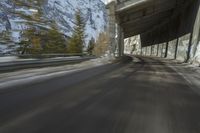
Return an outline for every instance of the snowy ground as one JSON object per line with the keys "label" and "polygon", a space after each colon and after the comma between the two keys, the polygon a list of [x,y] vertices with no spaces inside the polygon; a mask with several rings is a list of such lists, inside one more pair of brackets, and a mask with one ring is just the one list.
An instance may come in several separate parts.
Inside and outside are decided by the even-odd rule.
{"label": "snowy ground", "polygon": [[100,58],[94,59],[87,61],[83,62],[79,64],[72,65],[68,65],[56,67],[49,67],[37,69],[30,69],[13,72],[5,73],[0,74],[0,89],[8,87],[15,85],[19,85],[31,83],[36,82],[41,82],[41,81],[56,77],[57,77],[71,73],[77,71],[88,69],[94,67],[100,66],[106,64],[113,63],[111,62],[115,59],[114,58],[104,57]]}

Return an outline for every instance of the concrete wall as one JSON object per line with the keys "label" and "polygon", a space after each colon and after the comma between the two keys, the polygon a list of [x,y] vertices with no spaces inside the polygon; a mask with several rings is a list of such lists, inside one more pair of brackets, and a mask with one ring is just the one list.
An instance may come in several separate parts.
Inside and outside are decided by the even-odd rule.
{"label": "concrete wall", "polygon": [[[178,38],[179,39],[175,39],[168,42],[168,48],[166,42],[164,43],[154,45],[145,47],[143,47],[142,55],[151,56],[156,56],[164,58],[165,57],[166,49],[167,51],[167,58],[170,59],[175,59],[184,62],[188,61],[187,60],[189,45],[191,37],[191,34],[187,34],[183,36]],[[190,62],[197,65],[200,65],[200,32],[199,30],[198,35],[194,34],[197,41],[196,40],[196,44],[193,44],[192,50],[193,50],[191,55],[193,54],[190,59]],[[199,25],[200,28],[200,23],[198,23]],[[176,50],[176,46],[177,48],[177,53]]]}
{"label": "concrete wall", "polygon": [[192,42],[192,49],[190,55],[191,57],[190,62],[194,64],[200,65],[200,9],[199,7],[198,11],[194,25],[194,27],[192,40],[191,44]]}
{"label": "concrete wall", "polygon": [[197,47],[196,48],[196,52],[193,58],[192,59],[192,63],[196,65],[200,66],[200,42],[199,40]]}
{"label": "concrete wall", "polygon": [[144,46],[142,49],[142,53],[140,54],[145,55],[146,51],[146,48]]}
{"label": "concrete wall", "polygon": [[173,40],[168,42],[168,47],[167,58],[172,59],[176,58],[175,57],[175,53],[176,47],[177,39],[175,39]]}
{"label": "concrete wall", "polygon": [[152,54],[151,52],[152,56],[157,56],[157,45],[152,45]]}
{"label": "concrete wall", "polygon": [[151,46],[148,46],[147,49],[146,56],[151,56]]}
{"label": "concrete wall", "polygon": [[163,44],[158,44],[159,46],[158,53],[158,57],[162,57],[162,54]]}

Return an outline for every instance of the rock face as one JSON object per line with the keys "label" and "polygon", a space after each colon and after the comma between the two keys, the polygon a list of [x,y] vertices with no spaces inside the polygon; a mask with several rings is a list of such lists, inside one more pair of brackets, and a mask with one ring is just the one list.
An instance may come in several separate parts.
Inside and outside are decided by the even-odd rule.
{"label": "rock face", "polygon": [[124,47],[125,45],[124,49],[126,54],[130,54],[139,55],[141,52],[141,45],[140,36],[138,35],[136,36],[135,36],[128,38],[124,40]]}
{"label": "rock face", "polygon": [[86,24],[85,30],[86,36],[86,44],[92,37],[96,38],[99,33],[105,30],[107,23],[107,17],[104,3],[100,0],[0,0],[0,32],[1,36],[0,41],[0,53],[6,49],[6,51],[12,51],[17,47],[12,44],[13,48],[10,47],[11,43],[19,42],[21,38],[21,33],[26,29],[33,26],[39,28],[48,29],[52,27],[52,26],[56,26],[62,33],[69,37],[71,36],[74,25],[74,15],[77,10],[80,10],[82,14]]}
{"label": "rock face", "polygon": [[91,39],[89,38],[93,37],[95,38],[98,34],[98,33],[102,32],[105,28],[107,21],[106,11],[104,3],[99,0],[48,0],[44,7],[45,11],[45,15],[48,16],[46,17],[52,20],[55,20],[61,31],[67,35],[71,35],[72,29],[74,25],[74,17],[75,11],[80,10],[82,13],[85,20],[86,26],[86,35],[89,37],[86,39]]}

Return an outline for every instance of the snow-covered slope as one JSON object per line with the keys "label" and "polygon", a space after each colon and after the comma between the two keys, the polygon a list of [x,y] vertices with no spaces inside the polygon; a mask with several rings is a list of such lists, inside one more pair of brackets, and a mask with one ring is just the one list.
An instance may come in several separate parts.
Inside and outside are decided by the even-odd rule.
{"label": "snow-covered slope", "polygon": [[51,28],[52,25],[56,24],[57,28],[63,33],[67,36],[71,36],[73,27],[75,22],[74,15],[77,10],[81,11],[86,24],[85,30],[86,34],[86,42],[92,38],[92,37],[96,38],[99,33],[105,30],[105,28],[107,21],[107,17],[104,3],[100,0],[0,0],[0,35],[1,33],[0,42],[0,52],[5,51],[5,47],[9,47],[7,44],[14,42],[19,42],[21,38],[21,33],[27,28],[31,26],[36,26],[39,28],[47,28],[45,29]]}
{"label": "snow-covered slope", "polygon": [[105,29],[106,20],[105,5],[99,0],[48,0],[48,4],[45,4],[48,6],[45,6],[45,10],[48,18],[50,18],[56,21],[56,22],[62,31],[68,35],[71,35],[72,28],[74,25],[74,16],[76,10],[77,12],[78,8],[82,13],[85,19],[86,27],[86,36],[87,34],[88,38],[95,37],[97,36],[97,34]]}

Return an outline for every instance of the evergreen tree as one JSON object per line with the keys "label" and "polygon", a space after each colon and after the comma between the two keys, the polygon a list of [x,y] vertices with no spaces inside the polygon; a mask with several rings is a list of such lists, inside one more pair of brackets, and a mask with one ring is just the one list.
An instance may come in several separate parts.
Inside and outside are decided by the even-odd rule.
{"label": "evergreen tree", "polygon": [[21,54],[33,54],[50,53],[66,53],[66,41],[63,35],[55,28],[50,29],[46,31],[47,30],[41,31],[43,30],[36,30],[35,28],[31,28],[24,31],[22,36],[23,38],[19,44],[20,46],[18,50]]}
{"label": "evergreen tree", "polygon": [[68,52],[71,53],[83,53],[83,50],[84,38],[85,40],[84,36],[85,36],[84,32],[85,28],[85,24],[83,18],[82,18],[80,10],[78,10],[75,15],[76,23],[75,21],[75,26],[73,30],[73,34],[70,40],[69,41],[68,48]]}
{"label": "evergreen tree", "polygon": [[30,42],[27,40],[21,40],[23,41],[19,42],[19,47],[17,51],[21,54],[23,55],[24,54],[29,54],[30,52]]}
{"label": "evergreen tree", "polygon": [[108,44],[109,41],[108,34],[109,33],[104,32],[100,33],[97,39],[94,47],[93,54],[97,56],[101,56],[105,54],[106,54],[106,53],[108,50],[109,44],[108,46],[109,42]]}
{"label": "evergreen tree", "polygon": [[32,39],[35,39],[36,37],[36,30],[34,28],[30,28],[25,30],[24,30],[22,34],[22,38],[20,43],[19,41],[19,44],[20,48],[19,46],[18,51],[22,54],[29,54],[33,53],[31,51],[33,50],[30,50],[34,48],[34,44],[32,44]]}
{"label": "evergreen tree", "polygon": [[95,45],[95,39],[92,37],[88,44],[88,46],[87,51],[90,56],[91,54],[92,56],[93,52]]}
{"label": "evergreen tree", "polygon": [[45,41],[45,45],[43,47],[45,53],[65,53],[66,51],[66,41],[64,37],[65,36],[60,33],[59,32],[58,30],[54,28],[54,29],[49,30],[46,35],[43,36],[43,38]]}

